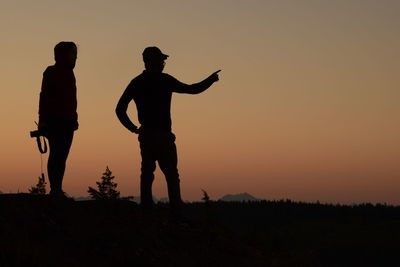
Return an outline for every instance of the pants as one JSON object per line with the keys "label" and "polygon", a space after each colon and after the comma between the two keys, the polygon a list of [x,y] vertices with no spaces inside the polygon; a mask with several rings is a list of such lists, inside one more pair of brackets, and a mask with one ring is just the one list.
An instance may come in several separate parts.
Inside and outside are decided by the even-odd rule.
{"label": "pants", "polygon": [[67,131],[51,131],[47,136],[49,143],[50,152],[47,166],[51,192],[62,192],[62,183],[66,165],[66,161],[69,153],[73,138],[74,132],[72,129]]}
{"label": "pants", "polygon": [[152,184],[154,180],[154,172],[156,168],[156,161],[158,161],[159,166],[165,177],[167,182],[169,201],[172,208],[179,208],[182,202],[180,191],[180,181],[177,166],[177,152],[175,142],[175,135],[170,132],[143,130],[139,135],[140,148],[142,160],[141,165],[140,190],[141,188],[141,205],[146,208],[153,205],[152,194]]}

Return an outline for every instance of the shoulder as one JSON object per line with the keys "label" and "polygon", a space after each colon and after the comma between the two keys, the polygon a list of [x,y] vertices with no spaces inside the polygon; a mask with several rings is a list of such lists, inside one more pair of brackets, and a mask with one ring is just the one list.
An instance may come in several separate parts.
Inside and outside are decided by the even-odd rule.
{"label": "shoulder", "polygon": [[165,79],[172,80],[177,80],[171,75],[166,73],[162,73],[162,77]]}
{"label": "shoulder", "polygon": [[162,78],[171,85],[175,85],[178,81],[179,82],[176,78],[171,75],[166,73],[162,73]]}
{"label": "shoulder", "polygon": [[142,82],[143,82],[144,79],[143,74],[139,74],[139,75],[132,79],[129,84],[128,87],[134,86],[140,84]]}
{"label": "shoulder", "polygon": [[55,82],[53,81],[57,80],[57,71],[55,66],[54,65],[52,66],[48,66],[43,73],[43,82],[48,83],[46,84],[50,83]]}
{"label": "shoulder", "polygon": [[143,74],[139,74],[139,75],[132,79],[129,83],[124,93],[133,94],[139,86],[140,88],[142,83],[143,83],[143,78],[144,80]]}
{"label": "shoulder", "polygon": [[43,73],[43,75],[50,75],[55,72],[55,67],[53,64],[52,66],[48,66]]}

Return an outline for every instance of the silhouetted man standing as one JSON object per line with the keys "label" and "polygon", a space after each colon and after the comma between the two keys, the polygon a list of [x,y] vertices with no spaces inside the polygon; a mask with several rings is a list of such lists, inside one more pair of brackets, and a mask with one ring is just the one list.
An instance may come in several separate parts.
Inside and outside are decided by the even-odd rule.
{"label": "silhouetted man standing", "polygon": [[[180,191],[180,181],[177,166],[177,153],[175,143],[175,136],[171,130],[171,118],[170,111],[172,92],[178,93],[197,94],[202,92],[209,88],[214,82],[218,81],[218,71],[212,74],[204,80],[198,83],[190,85],[182,83],[173,77],[162,72],[168,55],[163,54],[159,48],[155,47],[147,47],[142,53],[145,66],[145,70],[131,81],[121,97],[116,108],[116,114],[123,125],[129,130],[134,133],[139,134],[139,139],[142,159],[140,187],[141,195],[141,206],[145,209],[153,207],[152,192],[152,185],[157,161],[166,178],[170,204],[173,209],[178,209],[182,203]],[[139,129],[129,118],[126,112],[129,104],[132,99],[135,103],[137,108],[138,118],[140,125]]]}
{"label": "silhouetted man standing", "polygon": [[64,193],[62,190],[62,183],[66,165],[66,162],[73,139],[74,131],[78,129],[77,112],[76,82],[73,70],[77,59],[77,46],[72,42],[60,42],[54,47],[55,65],[47,67],[43,75],[39,107],[39,131],[43,132],[49,141],[50,152],[48,162],[48,174],[51,188],[50,195],[64,197]]}

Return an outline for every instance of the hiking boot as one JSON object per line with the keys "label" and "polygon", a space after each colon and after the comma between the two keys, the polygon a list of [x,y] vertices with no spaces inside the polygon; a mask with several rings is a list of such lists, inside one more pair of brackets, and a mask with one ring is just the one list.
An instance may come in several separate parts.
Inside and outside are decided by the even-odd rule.
{"label": "hiking boot", "polygon": [[61,190],[52,190],[49,192],[49,196],[55,199],[66,200],[73,200],[73,198],[71,197],[63,191]]}

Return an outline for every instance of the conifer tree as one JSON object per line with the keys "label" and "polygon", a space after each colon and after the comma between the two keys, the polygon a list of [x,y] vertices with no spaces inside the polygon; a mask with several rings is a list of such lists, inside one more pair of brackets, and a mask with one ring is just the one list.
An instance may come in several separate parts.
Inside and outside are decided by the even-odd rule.
{"label": "conifer tree", "polygon": [[116,176],[112,176],[112,174],[111,170],[107,166],[105,171],[102,176],[100,182],[96,182],[98,189],[98,190],[95,189],[89,186],[87,191],[91,197],[92,198],[98,200],[103,200],[120,199],[120,192],[116,190],[117,185],[118,184],[113,182],[114,177]]}
{"label": "conifer tree", "polygon": [[210,198],[208,194],[205,190],[201,189],[203,193],[203,195],[202,200],[207,203],[210,201]]}
{"label": "conifer tree", "polygon": [[31,194],[38,195],[45,195],[46,193],[46,184],[44,174],[42,174],[42,175],[38,177],[38,182],[36,186],[32,186],[29,190],[30,195]]}

